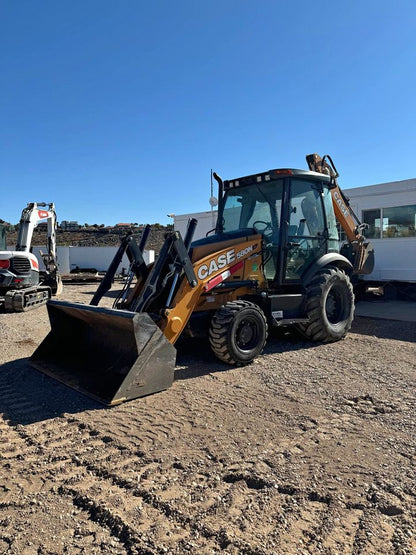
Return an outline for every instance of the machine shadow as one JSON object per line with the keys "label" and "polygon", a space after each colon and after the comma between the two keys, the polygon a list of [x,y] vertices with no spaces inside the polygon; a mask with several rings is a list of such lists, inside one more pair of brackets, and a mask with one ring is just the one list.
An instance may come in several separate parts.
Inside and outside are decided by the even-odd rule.
{"label": "machine shadow", "polygon": [[[176,344],[177,352],[176,368],[174,377],[175,381],[189,379],[209,374],[227,371],[235,367],[222,362],[214,355],[210,347],[208,338],[182,339]],[[272,354],[316,348],[318,344],[304,341],[295,334],[285,329],[274,328],[270,331],[266,345],[263,351],[263,355]]]}
{"label": "machine shadow", "polygon": [[[106,297],[110,298],[115,299],[120,295],[121,290],[122,289],[119,288],[115,289],[111,289],[107,292],[105,293],[104,298]],[[88,296],[92,298],[96,292],[97,288],[93,290],[83,291],[79,292],[83,295]]]}
{"label": "machine shadow", "polygon": [[395,340],[416,343],[416,326],[414,322],[394,320],[386,320],[378,318],[373,318],[361,316],[356,316],[352,325],[351,332],[362,335],[374,336],[383,339]]}
{"label": "machine shadow", "polygon": [[[27,357],[0,365],[0,412],[11,425],[26,425],[58,417],[65,413],[73,414],[91,410],[104,409],[109,411],[109,408],[95,400],[68,387],[32,367]],[[218,360],[212,352],[207,338],[202,339],[181,339],[177,344],[177,358],[174,380],[186,380],[214,373],[229,371],[232,367]],[[407,322],[356,317],[351,332],[353,333],[409,342],[416,342],[416,325],[412,322]],[[317,348],[319,343],[306,342],[284,329],[271,329],[263,355]]]}
{"label": "machine shadow", "polygon": [[66,386],[33,368],[30,364],[28,358],[23,358],[4,364],[0,366],[0,412],[11,425],[26,425],[58,417],[65,413],[77,413],[89,410],[106,408],[104,405]]}

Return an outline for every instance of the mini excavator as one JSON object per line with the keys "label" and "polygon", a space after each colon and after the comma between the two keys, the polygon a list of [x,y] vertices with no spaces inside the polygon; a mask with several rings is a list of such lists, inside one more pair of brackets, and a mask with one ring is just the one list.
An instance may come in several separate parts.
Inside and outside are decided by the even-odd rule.
{"label": "mini excavator", "polygon": [[[0,253],[0,297],[3,301],[5,312],[21,312],[36,308],[45,304],[54,295],[59,295],[62,291],[62,281],[58,271],[56,252],[56,229],[57,223],[54,203],[33,203],[28,204],[23,210],[19,224],[17,243],[14,251],[7,251],[4,238]],[[34,229],[44,219],[47,223],[47,253],[40,252],[46,270],[40,270],[38,258],[31,252],[31,243]]]}

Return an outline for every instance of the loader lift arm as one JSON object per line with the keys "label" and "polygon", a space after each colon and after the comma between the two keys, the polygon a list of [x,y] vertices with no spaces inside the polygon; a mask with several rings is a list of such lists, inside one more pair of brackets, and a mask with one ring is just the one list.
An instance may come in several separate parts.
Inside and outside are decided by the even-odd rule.
{"label": "loader lift arm", "polygon": [[111,288],[112,283],[123,256],[126,253],[130,263],[130,269],[128,278],[128,282],[131,283],[131,279],[134,274],[138,278],[146,279],[149,272],[143,257],[143,252],[150,233],[150,225],[147,225],[144,229],[139,246],[136,242],[131,233],[127,234],[121,241],[121,243],[109,267],[91,301],[89,305],[97,306],[102,298]]}
{"label": "loader lift arm", "polygon": [[[226,247],[193,262],[188,254],[197,220],[190,220],[184,241],[179,232],[172,231],[166,234],[164,244],[156,262],[149,270],[147,277],[141,276],[131,294],[124,303],[117,304],[117,310],[91,305],[83,305],[61,301],[49,301],[47,305],[50,319],[53,323],[51,331],[32,356],[30,363],[39,370],[109,405],[160,391],[171,386],[174,378],[176,352],[174,344],[182,332],[201,297],[232,274],[234,268],[240,268],[246,259],[254,254],[260,256],[261,238],[257,235],[250,236],[250,242]],[[94,301],[99,302],[111,280],[110,273],[109,278]],[[120,249],[125,248],[126,240]]]}
{"label": "loader lift arm", "polygon": [[[191,238],[183,242],[178,232],[168,232],[165,237],[165,242],[161,250],[157,260],[149,274],[140,294],[133,300],[128,309],[137,312],[143,312],[158,294],[160,285],[165,288],[169,278],[173,278],[173,282],[170,289],[167,304],[172,297],[179,275],[184,271],[185,275],[190,286],[194,288],[197,284],[197,280],[188,254],[186,243],[190,244]],[[164,275],[164,269],[169,259],[173,254],[174,260],[171,271]],[[189,226],[187,235],[189,237]]]}

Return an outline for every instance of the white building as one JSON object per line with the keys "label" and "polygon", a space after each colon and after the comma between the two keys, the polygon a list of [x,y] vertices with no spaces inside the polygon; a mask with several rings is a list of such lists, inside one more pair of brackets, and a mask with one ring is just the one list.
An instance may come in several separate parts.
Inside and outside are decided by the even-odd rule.
{"label": "white building", "polygon": [[187,226],[190,219],[194,218],[198,221],[193,240],[196,240],[205,237],[210,231],[215,230],[217,218],[217,211],[215,210],[210,211],[179,215],[173,215],[174,221],[174,229],[180,232],[182,237],[185,237]]}
{"label": "white building", "polygon": [[60,223],[60,228],[64,231],[78,231],[80,228],[81,227],[77,221],[72,221],[62,220]]}
{"label": "white building", "polygon": [[[86,268],[93,268],[101,272],[107,270],[118,249],[118,246],[100,247],[62,246],[57,246],[57,259],[59,271],[62,275],[69,274],[71,270]],[[41,270],[45,269],[40,251],[47,252],[46,247],[35,246],[32,251],[37,257],[39,261]],[[144,250],[143,257],[146,264],[154,262],[155,258],[155,254],[154,250]],[[126,272],[129,267],[128,255],[124,254],[117,272]]]}
{"label": "white building", "polygon": [[[342,190],[349,199],[351,207],[361,221],[369,224],[369,228],[365,233],[366,237],[373,243],[375,254],[375,267],[371,275],[365,277],[366,280],[381,282],[399,281],[416,282],[416,178],[405,180]],[[193,217],[198,220],[194,240],[204,237],[207,233],[215,228],[217,211],[207,211],[197,213],[174,216],[174,228],[184,236],[188,220]]]}
{"label": "white building", "polygon": [[365,236],[373,243],[375,255],[375,267],[371,275],[367,276],[367,280],[384,281],[399,281],[416,282],[416,178],[401,181],[385,183],[345,190],[345,194],[350,198],[351,207],[361,220],[369,225],[369,229],[364,232]]}

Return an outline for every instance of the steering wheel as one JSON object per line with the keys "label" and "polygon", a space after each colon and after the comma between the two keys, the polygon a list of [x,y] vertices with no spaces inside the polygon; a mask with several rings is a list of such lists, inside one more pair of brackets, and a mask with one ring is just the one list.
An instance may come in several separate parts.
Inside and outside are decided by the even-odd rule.
{"label": "steering wheel", "polygon": [[[272,223],[259,220],[257,221],[256,221],[252,224],[254,229],[260,233],[264,234],[264,232],[269,228],[271,231],[272,229],[271,224]],[[259,225],[257,224],[264,225],[264,227],[263,229],[259,229],[257,226]]]}
{"label": "steering wheel", "polygon": [[[267,241],[271,241],[271,240],[273,233],[273,229],[270,222],[266,222],[261,220],[257,220],[259,221],[256,221],[252,224],[255,231],[263,235]],[[264,226],[263,229],[259,228],[258,226],[260,223],[260,226]],[[269,232],[266,236],[266,230],[269,230]]]}

